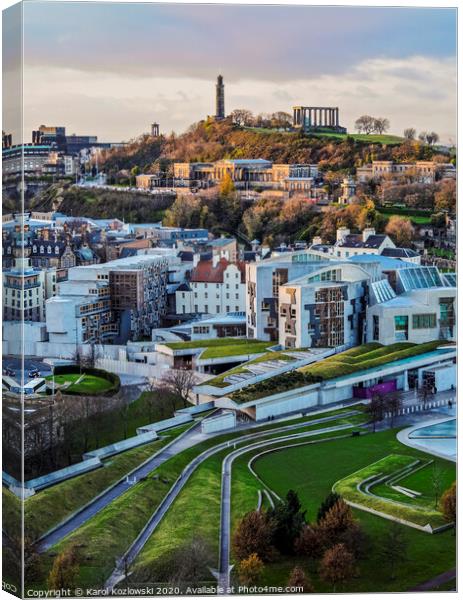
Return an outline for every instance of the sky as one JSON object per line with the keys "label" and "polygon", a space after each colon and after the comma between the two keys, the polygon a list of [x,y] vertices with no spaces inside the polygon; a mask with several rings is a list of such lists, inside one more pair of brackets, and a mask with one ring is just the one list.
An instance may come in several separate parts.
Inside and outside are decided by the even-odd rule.
{"label": "sky", "polygon": [[[392,133],[401,134],[405,127],[436,131],[444,144],[456,138],[456,13],[455,9],[208,5],[126,4],[43,2],[24,3],[24,122],[27,142],[31,130],[42,124],[65,125],[68,133],[98,135],[100,142],[128,140],[148,131],[151,121],[159,122],[162,133],[183,132],[189,125],[215,112],[215,79],[220,72],[225,81],[225,105],[227,114],[236,108],[247,108],[255,113],[280,111],[292,112],[292,105],[340,106],[340,124],[352,131],[356,117],[365,114],[388,117]],[[8,52],[4,60],[7,72],[14,59]],[[8,43],[8,27],[3,39]]]}

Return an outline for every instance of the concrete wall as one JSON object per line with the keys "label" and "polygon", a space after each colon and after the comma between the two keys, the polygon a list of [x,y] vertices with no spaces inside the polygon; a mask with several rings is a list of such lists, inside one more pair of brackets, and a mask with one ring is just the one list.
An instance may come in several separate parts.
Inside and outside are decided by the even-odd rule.
{"label": "concrete wall", "polygon": [[234,411],[224,413],[218,416],[207,418],[202,422],[201,427],[202,433],[211,433],[234,428],[236,425],[236,414]]}
{"label": "concrete wall", "polygon": [[318,402],[318,390],[312,390],[298,394],[288,399],[276,401],[261,405],[256,405],[256,420],[260,421],[266,419],[271,416],[275,416],[297,411],[301,409],[305,409],[317,406]]}

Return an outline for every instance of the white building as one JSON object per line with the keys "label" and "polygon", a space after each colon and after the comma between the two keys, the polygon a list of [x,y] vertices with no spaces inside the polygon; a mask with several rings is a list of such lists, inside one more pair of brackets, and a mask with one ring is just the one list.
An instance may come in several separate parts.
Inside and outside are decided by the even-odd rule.
{"label": "white building", "polygon": [[420,267],[397,270],[393,288],[388,281],[370,284],[370,306],[367,312],[367,341],[377,341],[386,345],[401,341],[420,343],[439,339],[456,340],[456,291],[454,274],[441,274],[436,267]]}
{"label": "white building", "polygon": [[201,314],[216,315],[233,312],[243,312],[245,308],[245,277],[244,265],[238,262],[233,263],[214,254],[212,260],[200,260],[195,263],[190,276],[189,282],[179,286],[176,292],[176,314]]}
{"label": "white building", "polygon": [[317,270],[310,274],[291,281],[279,288],[279,343],[286,348],[336,347],[337,348],[354,346],[364,341],[364,329],[366,314],[366,298],[367,284],[371,278],[371,274],[360,266],[350,263],[335,263]]}

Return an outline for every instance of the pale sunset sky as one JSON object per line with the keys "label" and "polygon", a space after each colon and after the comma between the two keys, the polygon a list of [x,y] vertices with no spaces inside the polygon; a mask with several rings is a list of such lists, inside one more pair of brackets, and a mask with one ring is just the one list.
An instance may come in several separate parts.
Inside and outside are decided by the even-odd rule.
{"label": "pale sunset sky", "polygon": [[[25,1],[24,6],[24,117],[25,141],[30,141],[31,130],[42,124],[66,126],[68,133],[98,135],[100,142],[127,140],[148,131],[151,121],[159,121],[162,132],[182,132],[192,123],[214,113],[215,80],[219,72],[224,76],[227,113],[236,108],[247,108],[255,113],[281,110],[292,113],[292,105],[340,106],[340,124],[352,130],[356,118],[363,114],[387,117],[391,124],[390,133],[402,134],[404,127],[436,131],[445,145],[456,139],[456,10],[447,8],[387,8],[215,5],[121,4]],[[8,52],[3,61],[8,70]]]}

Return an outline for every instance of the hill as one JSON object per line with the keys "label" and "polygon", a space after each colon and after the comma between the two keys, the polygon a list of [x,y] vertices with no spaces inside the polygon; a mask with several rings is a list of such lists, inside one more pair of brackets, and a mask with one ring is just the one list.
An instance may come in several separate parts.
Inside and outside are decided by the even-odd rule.
{"label": "hill", "polygon": [[220,122],[209,120],[194,124],[183,134],[179,136],[172,134],[166,137],[152,138],[144,136],[127,147],[108,152],[103,159],[106,168],[113,168],[116,163],[119,168],[132,168],[137,166],[143,171],[163,170],[171,161],[185,161],[210,162],[222,159],[261,158],[283,163],[318,163],[322,170],[352,170],[357,166],[376,160],[394,160],[400,162],[428,159],[436,152],[431,147],[414,141],[408,141],[396,136],[387,135],[343,134],[331,134],[327,133],[307,134],[267,129],[239,127],[226,119]]}

